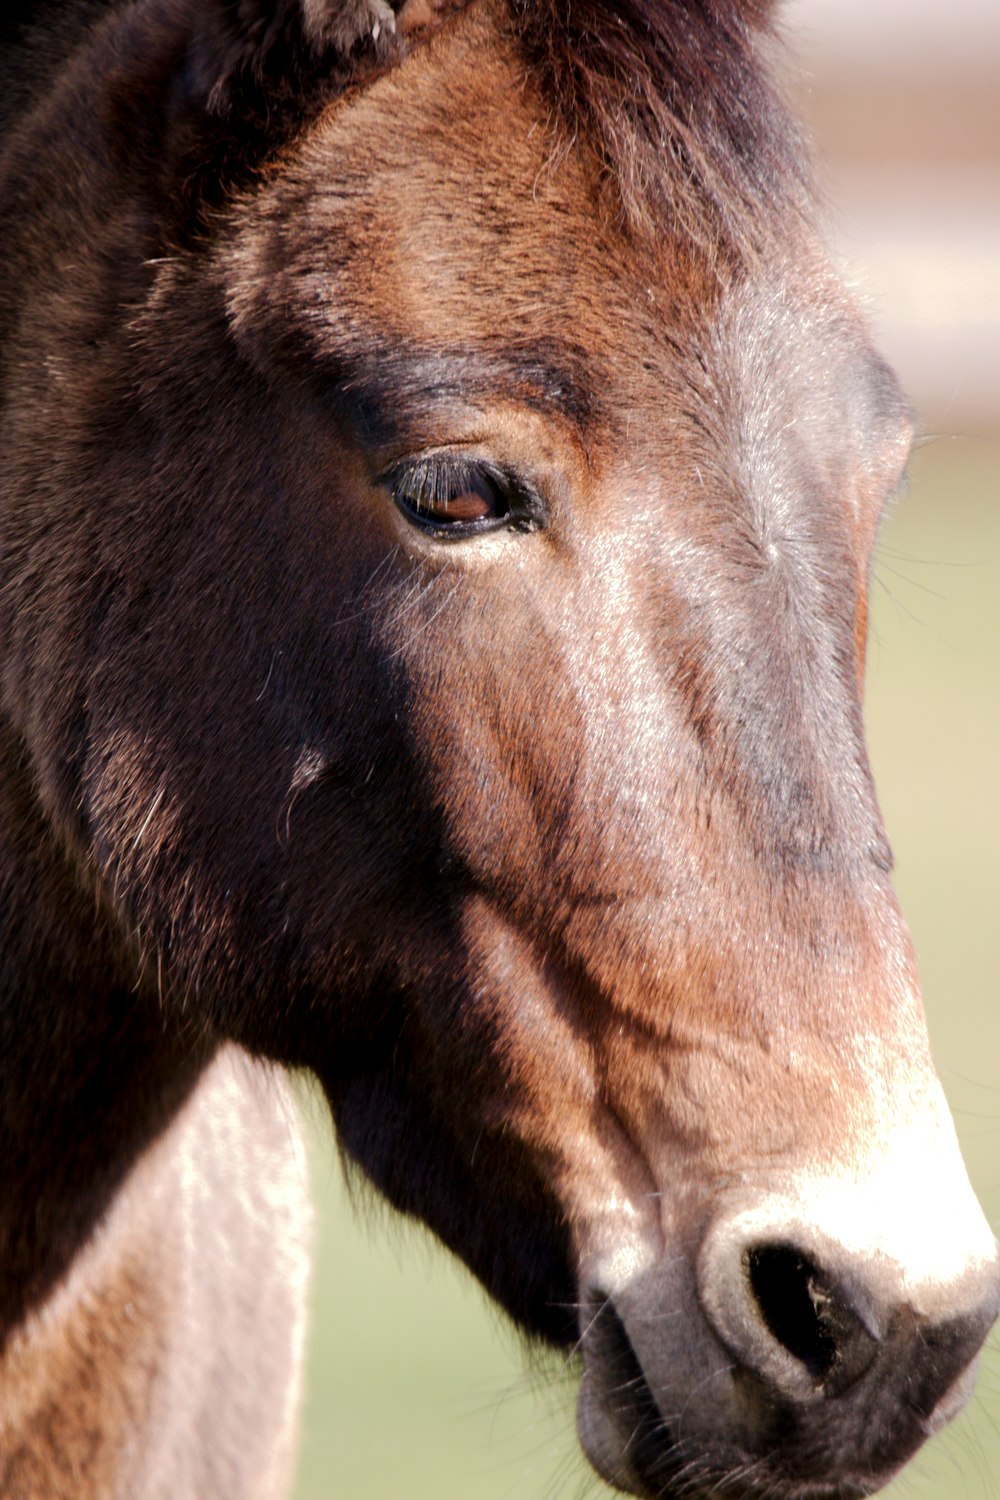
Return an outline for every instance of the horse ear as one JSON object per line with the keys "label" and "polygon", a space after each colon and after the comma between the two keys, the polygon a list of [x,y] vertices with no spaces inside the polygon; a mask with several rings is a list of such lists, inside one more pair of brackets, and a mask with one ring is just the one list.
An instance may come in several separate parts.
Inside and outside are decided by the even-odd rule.
{"label": "horse ear", "polygon": [[348,72],[353,65],[387,56],[396,30],[396,12],[402,0],[382,0],[210,0],[195,6],[185,74],[188,94],[211,113],[228,114],[234,98],[249,88],[280,82],[290,86],[313,77],[322,67]]}
{"label": "horse ear", "polygon": [[390,35],[395,29],[395,10],[399,7],[391,5],[387,0],[299,0],[304,32],[315,52],[321,53],[331,48],[342,56],[348,56],[359,42],[370,39],[377,43],[383,31]]}

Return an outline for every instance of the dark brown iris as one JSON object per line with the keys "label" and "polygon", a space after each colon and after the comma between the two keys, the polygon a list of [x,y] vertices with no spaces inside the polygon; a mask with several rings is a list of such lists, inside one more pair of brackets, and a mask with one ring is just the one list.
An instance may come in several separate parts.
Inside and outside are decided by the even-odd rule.
{"label": "dark brown iris", "polygon": [[415,464],[397,473],[392,484],[393,495],[397,505],[408,519],[434,531],[458,537],[471,534],[505,522],[511,516],[511,503],[503,485],[485,466],[466,461],[434,457]]}
{"label": "dark brown iris", "polygon": [[504,513],[506,506],[492,481],[483,473],[469,478],[463,486],[454,493],[436,497],[424,507],[429,518],[446,524],[450,522],[469,522],[482,520]]}

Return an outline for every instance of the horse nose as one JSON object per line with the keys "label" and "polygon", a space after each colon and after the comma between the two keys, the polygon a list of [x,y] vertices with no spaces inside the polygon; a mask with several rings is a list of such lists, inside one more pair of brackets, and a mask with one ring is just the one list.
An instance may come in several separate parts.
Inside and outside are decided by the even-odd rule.
{"label": "horse nose", "polygon": [[957,1260],[951,1273],[915,1282],[901,1263],[878,1246],[867,1254],[780,1212],[728,1215],[715,1223],[704,1242],[698,1264],[699,1297],[710,1326],[746,1376],[755,1377],[762,1390],[801,1409],[857,1391],[858,1402],[897,1385],[926,1434],[945,1421],[963,1400],[968,1382],[963,1380],[1000,1310],[1000,1282],[994,1246],[987,1254]]}
{"label": "horse nose", "polygon": [[772,1365],[774,1348],[779,1351],[778,1384],[799,1387],[804,1381],[833,1395],[853,1384],[873,1363],[880,1343],[878,1329],[870,1310],[848,1287],[833,1280],[811,1259],[789,1244],[754,1244],[743,1252],[740,1271],[743,1292],[751,1318],[738,1320],[743,1334],[744,1363],[759,1369]]}

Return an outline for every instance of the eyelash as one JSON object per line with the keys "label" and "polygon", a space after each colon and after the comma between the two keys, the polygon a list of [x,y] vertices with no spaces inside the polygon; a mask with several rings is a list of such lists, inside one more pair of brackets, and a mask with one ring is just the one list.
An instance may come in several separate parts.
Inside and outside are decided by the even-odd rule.
{"label": "eyelash", "polygon": [[459,540],[501,529],[532,531],[544,526],[546,519],[544,503],[532,488],[487,461],[449,454],[434,454],[398,465],[386,478],[394,501],[406,520],[438,540]]}

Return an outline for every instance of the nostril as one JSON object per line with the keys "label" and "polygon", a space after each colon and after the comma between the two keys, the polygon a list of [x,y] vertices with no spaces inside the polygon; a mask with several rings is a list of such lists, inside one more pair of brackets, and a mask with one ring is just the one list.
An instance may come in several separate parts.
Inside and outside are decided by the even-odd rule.
{"label": "nostril", "polygon": [[754,1301],[771,1336],[801,1364],[817,1384],[833,1395],[854,1383],[871,1363],[878,1345],[848,1301],[846,1295],[812,1260],[791,1245],[766,1245],[750,1248],[744,1254],[744,1269]]}
{"label": "nostril", "polygon": [[829,1318],[834,1299],[832,1292],[813,1263],[792,1248],[777,1246],[751,1249],[746,1253],[746,1268],[753,1294],[769,1331],[819,1381],[825,1377],[836,1361],[837,1343]]}

